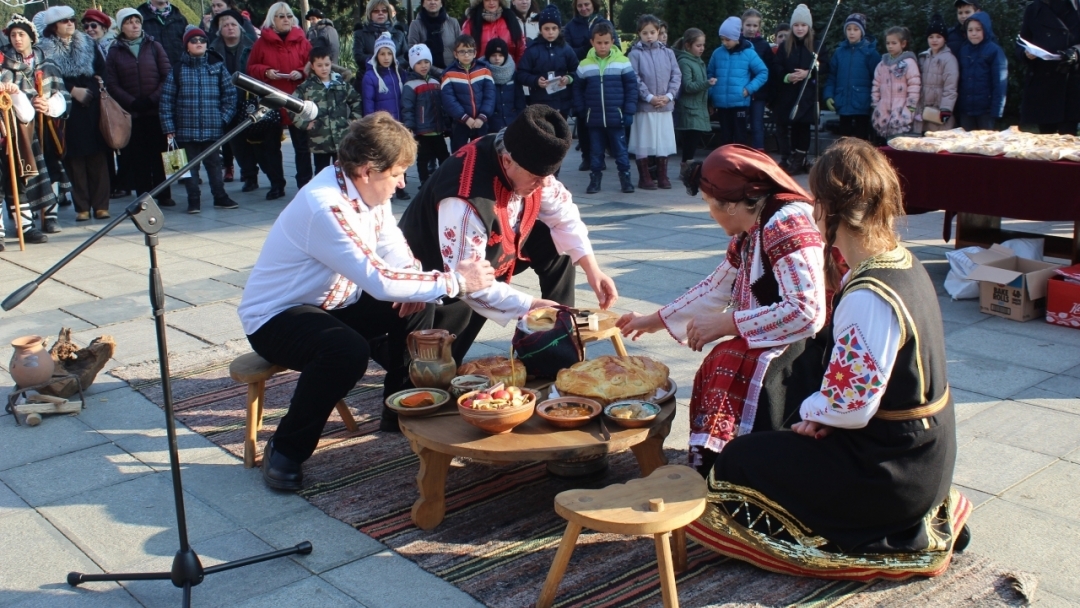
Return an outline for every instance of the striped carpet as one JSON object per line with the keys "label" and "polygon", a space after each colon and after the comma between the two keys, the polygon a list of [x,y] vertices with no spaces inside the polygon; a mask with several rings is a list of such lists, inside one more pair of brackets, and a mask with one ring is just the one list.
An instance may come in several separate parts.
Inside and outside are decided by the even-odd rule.
{"label": "striped carpet", "polygon": [[[502,467],[455,460],[447,480],[447,517],[437,529],[426,533],[411,524],[410,508],[417,496],[415,480],[419,462],[401,435],[378,432],[382,370],[371,369],[346,399],[359,425],[358,433],[348,433],[336,412],[331,417],[315,455],[305,465],[305,487],[300,494],[323,511],[382,542],[426,570],[455,585],[488,606],[514,608],[534,605],[566,523],[551,508],[555,494],[571,487],[568,482],[548,476],[543,464],[526,462]],[[867,584],[798,578],[765,572],[691,544],[688,569],[676,577],[681,606],[906,606],[1019,605],[1023,599],[1013,591],[1003,573],[988,560],[968,554],[957,556],[947,574],[932,580]],[[590,608],[661,605],[653,540],[585,531],[579,539],[568,572],[559,589],[556,606]],[[179,421],[237,456],[242,456],[246,387],[234,383],[228,376],[228,361],[247,349],[246,344],[236,343],[181,357],[172,362],[174,402]],[[267,382],[264,426],[259,435],[260,449],[286,411],[298,374],[289,371]],[[159,405],[163,403],[156,364],[148,363],[110,371]],[[594,488],[638,477],[635,459],[628,452],[612,456],[608,473]],[[668,451],[670,462],[685,462],[685,452]]]}

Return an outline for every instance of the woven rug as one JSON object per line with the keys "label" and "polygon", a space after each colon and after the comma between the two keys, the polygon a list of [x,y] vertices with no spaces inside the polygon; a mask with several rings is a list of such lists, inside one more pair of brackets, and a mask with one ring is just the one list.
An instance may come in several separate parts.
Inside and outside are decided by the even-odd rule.
{"label": "woven rug", "polygon": [[[573,486],[568,482],[549,476],[543,463],[520,463],[502,467],[455,460],[447,479],[445,521],[433,531],[421,531],[410,522],[410,507],[418,496],[415,481],[419,463],[403,436],[378,432],[383,371],[373,366],[345,399],[360,426],[356,433],[348,433],[335,410],[325,429],[318,450],[305,464],[303,497],[329,515],[382,542],[427,571],[451,583],[488,606],[514,608],[534,605],[566,524],[552,509],[554,495]],[[688,569],[676,577],[681,606],[898,606],[1022,605],[1025,598],[1014,590],[1016,580],[986,559],[970,554],[957,555],[947,573],[935,579],[863,584],[792,577],[765,572],[690,543]],[[585,531],[580,537],[569,568],[559,588],[555,606],[590,607],[661,606],[653,539]],[[241,458],[244,433],[246,386],[234,384],[227,373],[230,360],[250,348],[240,341],[171,359],[176,419]],[[286,411],[299,374],[289,371],[267,381],[264,426],[258,437],[260,451]],[[160,406],[164,402],[155,362],[110,371]],[[631,452],[611,455],[609,472],[594,487],[624,482],[640,475]],[[669,462],[685,462],[686,452],[668,450]]]}

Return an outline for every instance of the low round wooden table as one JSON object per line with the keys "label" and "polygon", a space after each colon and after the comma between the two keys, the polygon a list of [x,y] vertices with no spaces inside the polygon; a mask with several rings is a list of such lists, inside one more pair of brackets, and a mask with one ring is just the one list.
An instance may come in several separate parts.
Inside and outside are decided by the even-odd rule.
{"label": "low round wooden table", "polygon": [[672,399],[660,407],[661,411],[650,427],[635,429],[625,429],[607,421],[610,440],[603,439],[599,422],[595,420],[578,429],[557,429],[535,414],[531,419],[506,434],[488,435],[456,415],[456,404],[448,404],[434,416],[419,418],[400,417],[400,427],[421,462],[417,478],[419,497],[412,507],[412,520],[420,529],[429,530],[438,526],[445,517],[445,483],[452,457],[457,456],[500,462],[566,460],[632,450],[643,478],[667,463],[663,453],[663,443],[669,433],[677,402]]}

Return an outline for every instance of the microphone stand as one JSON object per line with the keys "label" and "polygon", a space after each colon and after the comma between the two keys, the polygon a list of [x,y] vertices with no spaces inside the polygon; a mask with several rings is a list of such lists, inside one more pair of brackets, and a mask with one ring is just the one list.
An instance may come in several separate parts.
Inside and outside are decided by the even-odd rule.
{"label": "microphone stand", "polygon": [[295,554],[308,555],[312,550],[311,542],[304,541],[292,547],[204,568],[195,552],[189,544],[172,396],[166,337],[165,298],[157,256],[158,234],[164,226],[164,216],[153,197],[179,179],[194,165],[275,109],[260,104],[258,110],[152,190],[142,195],[125,209],[124,214],[117,217],[37,278],[12,293],[0,305],[6,311],[13,309],[26,299],[45,281],[116,227],[126,218],[130,218],[138,230],[145,235],[145,243],[149,251],[149,293],[155,324],[161,381],[163,390],[168,447],[179,542],[179,549],[175,555],[169,572],[98,574],[68,573],[67,578],[68,585],[77,586],[84,582],[104,581],[171,580],[176,587],[183,589],[183,607],[188,608],[191,603],[191,588],[201,583],[206,575],[229,570]]}
{"label": "microphone stand", "polygon": [[813,59],[808,71],[807,78],[804,79],[794,106],[789,116],[789,121],[793,122],[798,112],[800,104],[810,79],[812,77],[815,83],[815,96],[814,100],[815,124],[814,130],[815,134],[815,159],[820,156],[820,124],[821,120],[820,109],[819,74],[815,75],[815,70],[819,70],[819,54],[824,45],[829,30],[842,1],[837,0],[831,15],[817,45],[817,49],[812,55]]}

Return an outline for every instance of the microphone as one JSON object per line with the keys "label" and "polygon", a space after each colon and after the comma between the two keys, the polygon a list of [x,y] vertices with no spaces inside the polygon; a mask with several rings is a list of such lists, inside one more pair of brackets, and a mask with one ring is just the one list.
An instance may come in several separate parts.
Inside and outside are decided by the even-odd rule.
{"label": "microphone", "polygon": [[297,115],[297,119],[303,121],[310,121],[318,116],[318,108],[312,101],[305,101],[274,88],[262,82],[238,72],[233,74],[231,81],[234,86],[259,97],[262,104],[270,108],[283,108]]}

